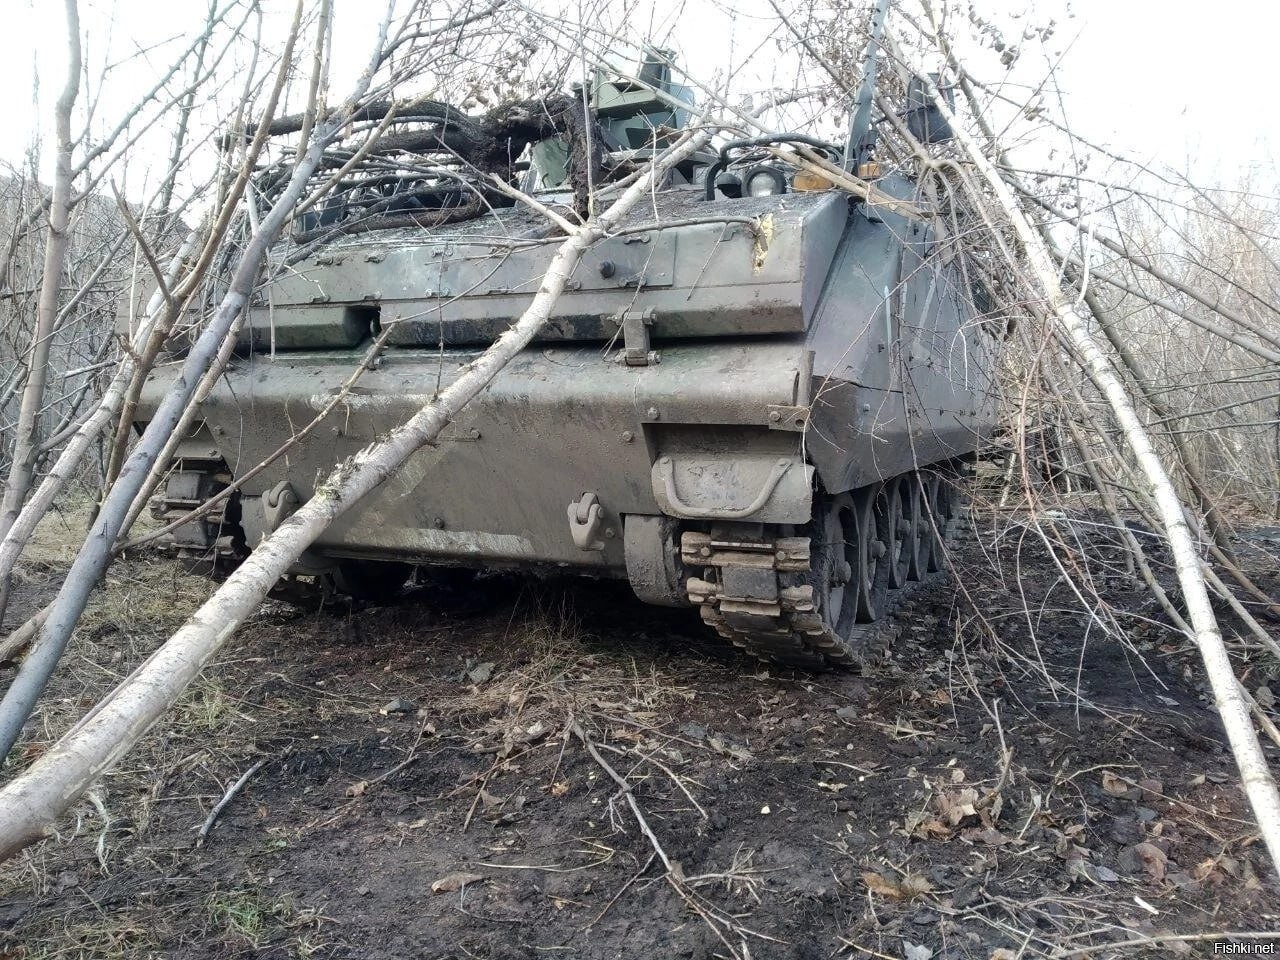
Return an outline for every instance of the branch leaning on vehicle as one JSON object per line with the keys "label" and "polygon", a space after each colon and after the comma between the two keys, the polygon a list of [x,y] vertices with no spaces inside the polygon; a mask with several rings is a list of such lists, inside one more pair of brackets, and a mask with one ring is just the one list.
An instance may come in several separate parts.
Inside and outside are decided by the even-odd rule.
{"label": "branch leaning on vehicle", "polygon": [[1155,507],[1169,543],[1194,640],[1199,649],[1219,713],[1242,777],[1242,782],[1276,869],[1280,873],[1280,797],[1252,723],[1212,608],[1200,562],[1181,498],[1117,373],[1059,283],[1058,272],[1042,237],[1034,228],[1000,172],[956,118],[933,82],[926,80],[928,94],[956,133],[956,142],[985,181],[1007,223],[1011,225],[1024,252],[1026,266],[1044,303],[1056,334],[1073,349],[1107,401],[1149,489],[1147,494]]}
{"label": "branch leaning on vehicle", "polygon": [[317,489],[316,494],[262,543],[183,627],[24,773],[0,790],[0,860],[46,836],[55,821],[95,780],[125,754],[179,696],[297,558],[336,519],[391,476],[410,455],[433,439],[540,331],[579,261],[591,244],[612,232],[629,210],[646,197],[654,180],[710,141],[712,127],[693,129],[651,163],[648,174],[635,181],[603,214],[574,229],[561,244],[528,308],[457,380],[400,427],[337,467]]}

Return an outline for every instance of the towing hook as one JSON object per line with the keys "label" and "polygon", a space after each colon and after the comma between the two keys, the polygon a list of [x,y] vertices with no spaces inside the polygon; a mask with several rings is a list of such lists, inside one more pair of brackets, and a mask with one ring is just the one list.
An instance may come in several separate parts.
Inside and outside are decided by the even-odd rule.
{"label": "towing hook", "polygon": [[262,502],[262,508],[268,532],[273,532],[290,516],[301,506],[301,499],[288,481],[282,481],[263,495]]}
{"label": "towing hook", "polygon": [[603,526],[604,512],[595,492],[587,491],[569,504],[567,511],[571,535],[577,548],[584,551],[602,551],[605,545],[600,536]]}

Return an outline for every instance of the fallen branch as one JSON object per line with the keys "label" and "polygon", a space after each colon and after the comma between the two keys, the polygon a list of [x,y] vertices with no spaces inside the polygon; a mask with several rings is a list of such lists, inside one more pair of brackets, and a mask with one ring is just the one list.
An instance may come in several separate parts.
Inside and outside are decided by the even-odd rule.
{"label": "fallen branch", "polygon": [[1064,292],[1044,240],[1034,228],[1000,172],[957,119],[931,79],[923,78],[934,104],[954,130],[957,144],[986,182],[999,207],[1022,245],[1027,269],[1043,297],[1056,333],[1074,349],[1086,371],[1098,386],[1120,426],[1140,474],[1150,486],[1147,495],[1154,502],[1171,549],[1188,616],[1221,719],[1233,751],[1244,787],[1276,870],[1280,873],[1280,798],[1256,734],[1211,606],[1197,551],[1180,497],[1115,370]]}
{"label": "fallen branch", "polygon": [[577,228],[561,244],[527,310],[484,353],[462,369],[460,376],[401,426],[340,465],[317,488],[314,496],[267,538],[178,631],[27,770],[0,790],[0,860],[47,835],[55,821],[83,791],[125,754],[175,701],[301,554],[335,520],[390,477],[410,455],[432,440],[540,331],[578,263],[592,243],[608,234],[634,205],[647,196],[652,181],[707,142],[712,130],[693,130],[652,162],[649,171],[597,218]]}
{"label": "fallen branch", "polygon": [[201,847],[223,811],[244,787],[256,772],[268,762],[269,758],[264,757],[260,759],[247,769],[244,774],[229,787],[221,798],[212,809],[198,832],[195,847]]}
{"label": "fallen branch", "polygon": [[[192,399],[203,373],[210,365],[249,300],[263,258],[280,233],[329,144],[340,131],[336,121],[320,130],[290,178],[287,186],[245,245],[224,297],[189,352],[171,391],[164,397],[104,499],[102,506],[60,589],[40,635],[40,643],[27,658],[0,702],[0,757],[11,751],[62,655],[92,593],[113,558],[115,543],[124,519],[157,458]],[[272,116],[284,88],[302,5],[297,6],[278,74],[266,110]],[[354,109],[367,92],[380,61],[391,14],[381,25],[378,49],[343,109]],[[208,244],[198,263],[183,283],[171,292],[175,300],[185,298],[211,255]],[[224,207],[219,222],[229,219],[232,211]],[[249,152],[252,158],[263,145],[260,139]],[[250,171],[248,162],[240,171],[245,180]]]}
{"label": "fallen branch", "polygon": [[[1002,253],[1007,270],[1022,289],[1018,299],[1039,307],[1051,333],[1074,358],[1104,400],[1132,455],[1127,466],[1144,487],[1128,493],[1136,508],[1150,507],[1168,542],[1191,629],[1250,802],[1276,869],[1280,872],[1280,795],[1265,759],[1211,605],[1202,564],[1183,503],[1110,358],[1094,340],[1088,324],[1063,289],[1045,238],[1032,224],[1026,211],[1013,194],[1020,186],[998,168],[953,113],[933,82],[925,77],[926,92],[954,131],[956,145],[987,187],[981,195],[969,184],[969,199],[979,207],[992,206],[1021,245],[1018,257]],[[938,23],[929,0],[920,0],[933,31],[926,35],[958,75],[964,72]],[[975,122],[987,138],[998,159],[1001,155],[998,139],[983,119],[979,106],[966,88]]]}
{"label": "fallen branch", "polygon": [[735,958],[743,957],[745,953],[730,942],[721,928],[722,924],[728,929],[739,930],[736,925],[713,917],[698,901],[696,895],[685,885],[683,873],[678,864],[672,861],[649,824],[627,780],[618,773],[603,757],[592,740],[576,720],[571,722],[569,729],[578,738],[597,765],[618,785],[620,793],[625,797],[636,823],[665,869],[665,878],[674,891],[707,925]]}

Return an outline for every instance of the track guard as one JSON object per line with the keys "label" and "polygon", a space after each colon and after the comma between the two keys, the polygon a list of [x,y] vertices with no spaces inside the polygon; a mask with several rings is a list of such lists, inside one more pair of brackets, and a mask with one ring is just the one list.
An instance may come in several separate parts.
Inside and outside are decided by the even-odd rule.
{"label": "track guard", "polygon": [[659,455],[651,470],[652,492],[663,513],[669,516],[693,520],[748,520],[756,522],[802,524],[809,522],[812,511],[813,469],[797,455],[738,453],[728,456],[671,453]]}

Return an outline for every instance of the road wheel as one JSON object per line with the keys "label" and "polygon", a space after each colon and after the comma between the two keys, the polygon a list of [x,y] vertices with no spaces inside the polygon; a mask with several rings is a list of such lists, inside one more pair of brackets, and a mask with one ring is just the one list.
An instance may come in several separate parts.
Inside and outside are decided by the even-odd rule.
{"label": "road wheel", "polygon": [[874,484],[852,494],[853,514],[856,519],[856,545],[854,572],[858,586],[857,609],[857,623],[867,623],[878,620],[884,611],[888,587],[888,565],[887,551],[889,503],[885,484]]}

